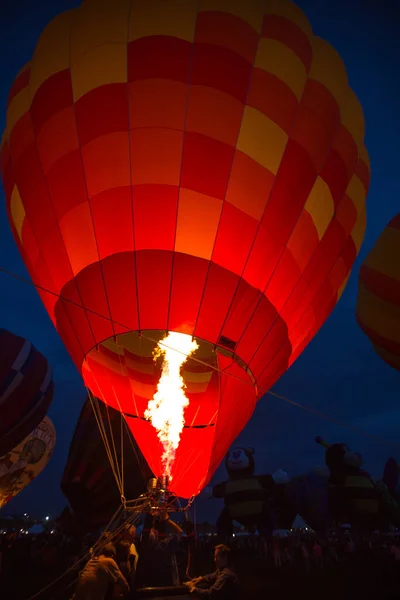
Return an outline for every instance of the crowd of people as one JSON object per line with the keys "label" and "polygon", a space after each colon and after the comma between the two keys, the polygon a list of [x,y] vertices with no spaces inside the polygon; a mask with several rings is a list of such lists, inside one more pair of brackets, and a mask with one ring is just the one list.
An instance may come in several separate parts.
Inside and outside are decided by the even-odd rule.
{"label": "crowd of people", "polygon": [[[145,529],[139,541],[140,559],[136,544],[136,528],[132,525],[123,528],[115,535],[106,531],[101,542],[96,549],[91,550],[92,556],[81,571],[77,582],[73,600],[110,600],[116,598],[134,598],[145,587],[168,587],[173,586],[178,587],[195,597],[225,600],[235,600],[239,591],[238,579],[231,565],[231,550],[226,544],[217,544],[214,549],[213,556],[216,569],[211,573],[190,578],[188,559],[194,547],[194,531],[190,526],[183,528],[170,519],[164,512],[160,519]],[[183,574],[187,581],[182,581],[184,562],[181,558],[186,558],[186,567]]]}
{"label": "crowd of people", "polygon": [[[231,538],[229,542],[231,549],[238,555],[244,553],[249,556],[264,556],[266,560],[273,569],[291,568],[302,569],[307,573],[313,569],[356,561],[363,557],[369,556],[384,559],[387,563],[400,570],[400,536],[389,535],[383,535],[379,533],[367,534],[355,542],[348,530],[339,535],[335,533],[327,535],[304,534],[300,531],[287,535],[274,537],[268,545],[257,535],[237,535]],[[209,552],[215,542],[215,537],[211,535],[201,535],[198,541],[198,547],[204,552]]]}
{"label": "crowd of people", "polygon": [[[338,574],[347,573],[346,586],[360,584],[360,580],[370,581],[376,573],[383,587],[396,584],[400,577],[400,539],[378,534],[367,535],[354,541],[348,532],[323,536],[296,532],[286,537],[276,537],[266,544],[256,535],[237,535],[224,540],[212,535],[191,536],[185,528],[165,517],[161,525],[151,528],[138,537],[134,525],[124,526],[117,532],[105,532],[97,544],[94,537],[87,536],[80,540],[55,532],[34,536],[13,533],[0,536],[0,550],[2,557],[1,590],[7,590],[7,600],[27,598],[37,589],[44,588],[54,579],[60,579],[39,597],[65,600],[108,600],[120,598],[140,597],[140,588],[154,586],[181,586],[181,591],[196,598],[242,598],[246,600],[254,598],[263,590],[279,590],[280,598],[285,598],[285,590],[298,581],[305,588],[317,581],[329,588],[329,578],[338,580]],[[30,583],[21,593],[21,571]],[[215,561],[215,569],[211,572],[211,558]],[[380,598],[393,597],[382,592]]]}

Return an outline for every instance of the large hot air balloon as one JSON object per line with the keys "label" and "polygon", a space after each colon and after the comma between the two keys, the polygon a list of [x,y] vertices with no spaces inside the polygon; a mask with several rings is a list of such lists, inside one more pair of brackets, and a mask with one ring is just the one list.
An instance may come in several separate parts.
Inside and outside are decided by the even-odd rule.
{"label": "large hot air balloon", "polygon": [[4,329],[0,329],[0,456],[5,455],[13,449],[37,427],[46,414],[53,396],[53,385],[51,369],[45,357],[28,341]]}
{"label": "large hot air balloon", "polygon": [[0,458],[0,508],[12,499],[42,471],[50,459],[54,448],[56,437],[54,426],[48,417],[45,417],[39,425],[14,448],[9,452]]}
{"label": "large hot air balloon", "polygon": [[371,341],[376,352],[384,361],[396,369],[400,371],[400,213],[389,222],[379,237],[360,269],[356,317],[361,328]]}
{"label": "large hot air balloon", "polygon": [[[171,476],[170,489],[186,499],[199,492],[207,483],[229,447],[249,419],[257,401],[291,365],[315,335],[340,298],[363,238],[370,162],[364,144],[364,117],[338,54],[327,42],[313,35],[307,19],[295,4],[284,0],[198,0],[90,0],[53,20],[41,35],[31,61],[19,73],[10,91],[1,160],[9,219],[19,249],[52,320],[91,392],[126,415],[127,421],[154,474]],[[153,354],[166,333],[172,334],[159,360],[154,363]],[[172,377],[175,387],[173,395],[165,392]]]}
{"label": "large hot air balloon", "polygon": [[[118,478],[123,481],[123,491],[127,500],[135,499],[146,490],[147,480],[153,476],[135,441],[123,421],[123,417],[120,412],[96,403],[94,411],[88,399],[81,412],[71,444],[68,458],[60,487],[70,503],[76,523],[84,524],[88,528],[107,523],[121,503],[121,492],[114,476],[113,468]],[[98,425],[100,417],[103,425],[100,433]]]}

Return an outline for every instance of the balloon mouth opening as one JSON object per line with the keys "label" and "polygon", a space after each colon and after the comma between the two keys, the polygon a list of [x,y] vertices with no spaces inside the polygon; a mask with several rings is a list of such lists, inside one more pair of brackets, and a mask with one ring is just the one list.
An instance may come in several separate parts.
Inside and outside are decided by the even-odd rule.
{"label": "balloon mouth opening", "polygon": [[[148,420],[145,415],[149,401],[153,399],[162,373],[162,357],[156,356],[158,348],[169,347],[163,340],[168,335],[164,330],[145,330],[127,332],[106,339],[88,352],[82,364],[82,375],[85,385],[95,397],[123,413],[128,420],[133,419]],[[221,384],[224,378],[233,378],[239,385],[243,383],[253,399],[257,399],[258,391],[254,375],[246,364],[228,345],[230,340],[219,338],[227,345],[213,344],[201,338],[190,338],[197,343],[198,349],[186,358],[180,372],[189,401],[185,414],[184,429],[190,428],[201,429],[215,427],[218,415]]]}
{"label": "balloon mouth opening", "polygon": [[[257,390],[250,371],[232,350],[212,344],[203,339],[176,332],[168,333],[163,330],[132,331],[106,339],[87,354],[82,365],[82,375],[86,386],[94,397],[123,414],[127,425],[138,444],[155,476],[168,475],[172,492],[181,497],[190,497],[200,491],[210,469],[210,457],[215,446],[216,437],[228,429],[231,442],[254,411],[257,398]],[[159,403],[160,382],[165,374],[165,360],[167,352],[159,352],[168,338],[174,351],[176,339],[185,341],[183,348],[187,350],[178,371],[174,362],[177,357],[169,354],[169,374],[173,375],[174,385],[177,381],[182,384],[174,387],[172,395],[167,394],[167,407],[172,406],[169,401],[173,399],[173,410],[166,415],[163,406],[164,399]],[[182,473],[188,469],[188,464],[193,466],[196,483],[187,488]],[[193,353],[187,352],[193,342],[196,347]],[[226,447],[221,447],[221,456],[226,452]],[[186,400],[181,399],[183,391]],[[233,412],[232,405],[237,407]]]}

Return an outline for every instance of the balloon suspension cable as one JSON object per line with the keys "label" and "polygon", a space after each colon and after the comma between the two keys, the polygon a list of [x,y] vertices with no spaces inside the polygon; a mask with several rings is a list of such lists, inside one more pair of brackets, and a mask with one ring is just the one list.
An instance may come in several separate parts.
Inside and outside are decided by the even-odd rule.
{"label": "balloon suspension cable", "polygon": [[[72,582],[69,582],[64,591],[76,582],[79,574],[78,569],[95,554],[99,553],[104,546],[114,539],[126,525],[127,522],[133,522],[137,519],[136,515],[130,516],[116,529],[115,529],[110,537],[106,539],[102,534],[98,539],[92,548],[91,548],[65,571],[60,575],[54,579],[48,584],[27,598],[26,600],[35,600],[65,578],[71,573],[75,572],[75,577]],[[122,507],[119,506],[106,526],[105,531],[110,530],[117,523],[121,516]]]}

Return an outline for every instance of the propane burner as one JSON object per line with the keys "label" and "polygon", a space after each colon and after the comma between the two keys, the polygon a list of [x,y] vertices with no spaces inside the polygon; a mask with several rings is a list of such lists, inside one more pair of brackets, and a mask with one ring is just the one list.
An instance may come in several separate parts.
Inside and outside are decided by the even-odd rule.
{"label": "propane burner", "polygon": [[165,474],[161,476],[150,478],[147,482],[147,491],[135,500],[126,502],[126,508],[138,512],[150,513],[157,516],[162,512],[180,512],[181,510],[178,505],[176,494],[169,490],[169,476]]}

